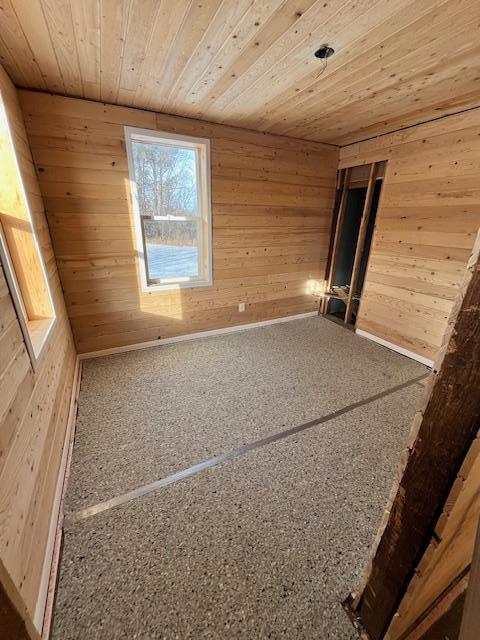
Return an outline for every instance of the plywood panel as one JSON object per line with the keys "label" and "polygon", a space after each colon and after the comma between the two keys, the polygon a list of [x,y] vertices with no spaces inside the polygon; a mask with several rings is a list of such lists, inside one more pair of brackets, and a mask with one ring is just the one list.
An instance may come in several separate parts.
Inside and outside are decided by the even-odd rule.
{"label": "plywood panel", "polygon": [[57,318],[56,324],[40,357],[36,370],[32,368],[3,272],[0,268],[0,484],[2,488],[0,499],[0,574],[4,588],[11,599],[20,603],[28,618],[27,627],[31,626],[39,602],[42,572],[61,456],[64,442],[76,354],[51,246],[39,187],[36,179],[21,112],[14,87],[0,66],[0,90],[13,131],[14,142],[33,217],[47,267]]}
{"label": "plywood panel", "polygon": [[[338,152],[336,147],[138,110],[26,91],[20,91],[21,100],[42,191],[47,207],[50,227],[64,292],[78,350],[86,352],[317,310],[319,287],[323,281],[328,245]],[[173,291],[141,293],[134,245],[128,173],[125,150],[124,124],[208,138],[211,142],[213,229],[213,286]],[[239,302],[246,303],[246,312],[238,313]]]}
{"label": "plywood panel", "polygon": [[427,358],[435,358],[480,222],[480,108],[464,114],[454,115],[400,132],[384,135],[364,142],[343,147],[340,153],[340,167],[353,166],[379,160],[388,159],[367,274],[357,324],[358,328]]}
{"label": "plywood panel", "polygon": [[[1,0],[0,56],[18,86],[165,112],[311,140],[346,144],[478,105],[480,100],[479,46],[474,34],[480,20],[479,0],[367,0],[326,2],[322,0],[206,0],[202,2],[137,0]],[[323,62],[313,55],[326,40],[337,51],[323,71]]]}

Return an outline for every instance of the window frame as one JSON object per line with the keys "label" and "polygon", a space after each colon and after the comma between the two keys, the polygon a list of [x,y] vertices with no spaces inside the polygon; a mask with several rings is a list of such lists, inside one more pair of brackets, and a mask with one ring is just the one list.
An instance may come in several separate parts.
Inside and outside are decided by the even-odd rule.
{"label": "window frame", "polygon": [[29,199],[27,195],[14,141],[12,127],[4,96],[0,91],[0,107],[6,127],[5,132],[7,141],[10,146],[16,175],[18,179],[18,185],[32,236],[34,249],[39,263],[41,275],[44,281],[51,313],[48,317],[36,319],[30,319],[27,310],[22,290],[11,254],[11,250],[5,234],[2,221],[0,215],[0,271],[3,266],[3,271],[27,351],[34,371],[36,370],[49,338],[52,334],[57,321],[57,314],[52,294],[51,286],[33,218]]}
{"label": "window frame", "polygon": [[[206,139],[161,131],[125,126],[125,136],[131,201],[134,221],[135,239],[141,286],[143,292],[157,291],[208,286],[213,285],[212,245],[211,169],[210,154],[210,140]],[[196,150],[197,190],[197,197],[199,209],[199,215],[165,216],[156,216],[152,218],[143,216],[140,211],[134,167],[134,160],[132,143],[137,141]],[[189,276],[165,279],[149,278],[149,271],[144,230],[144,218],[151,220],[168,220],[181,222],[191,220],[199,221],[200,239],[198,246],[198,258],[200,275],[197,277]],[[204,266],[200,270],[201,262]]]}

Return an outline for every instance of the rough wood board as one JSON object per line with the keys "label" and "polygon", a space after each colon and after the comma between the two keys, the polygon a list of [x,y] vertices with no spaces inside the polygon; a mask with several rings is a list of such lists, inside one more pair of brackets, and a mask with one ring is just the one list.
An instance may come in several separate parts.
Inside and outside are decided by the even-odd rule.
{"label": "rough wood board", "polygon": [[480,596],[480,523],[479,523],[477,532],[475,545],[471,568],[469,584],[466,596],[465,606],[462,621],[460,633],[460,640],[473,640],[477,637],[480,626],[480,617],[478,604]]}
{"label": "rough wood board", "polygon": [[[466,573],[472,561],[474,542],[480,514],[480,457],[477,453],[473,466],[463,464],[453,484],[441,514],[436,524],[433,537],[416,569],[415,573],[401,602],[387,634],[391,640],[403,640],[409,629],[413,628],[440,595],[460,576]],[[468,458],[472,449],[479,443],[477,438],[469,449]]]}
{"label": "rough wood board", "polygon": [[412,576],[413,572],[428,544],[436,522],[443,508],[449,492],[468,450],[477,434],[480,418],[480,397],[476,391],[480,386],[480,266],[479,262],[480,238],[479,234],[446,335],[446,342],[436,366],[437,372],[420,415],[414,423],[414,439],[411,451],[406,452],[406,463],[373,558],[365,586],[359,599],[354,603],[363,627],[374,640],[382,638],[394,614]]}
{"label": "rough wood board", "polygon": [[353,309],[354,297],[357,292],[357,282],[364,249],[367,229],[370,217],[377,173],[377,164],[373,162],[370,168],[367,189],[364,202],[362,216],[358,233],[350,282],[348,300],[346,305],[344,322],[348,325],[351,321],[351,317]]}
{"label": "rough wood board", "polygon": [[465,591],[454,601],[449,609],[445,611],[441,618],[435,622],[432,626],[419,640],[437,640],[440,638],[448,638],[448,640],[458,640],[460,628],[465,601]]}
{"label": "rough wood board", "polygon": [[429,610],[424,613],[413,629],[405,634],[402,640],[421,640],[424,634],[430,630],[452,607],[458,599],[464,596],[468,585],[469,575],[468,570],[460,577],[441,594],[433,604]]}

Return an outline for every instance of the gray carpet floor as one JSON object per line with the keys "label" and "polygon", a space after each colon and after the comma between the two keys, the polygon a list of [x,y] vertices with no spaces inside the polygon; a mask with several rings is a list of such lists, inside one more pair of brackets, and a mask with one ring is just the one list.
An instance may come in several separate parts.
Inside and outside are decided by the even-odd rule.
{"label": "gray carpet floor", "polygon": [[[324,319],[311,318],[240,333],[85,361],[67,506],[64,546],[52,634],[56,640],[129,638],[158,639],[231,638],[348,639],[356,637],[339,603],[359,581],[392,481],[394,472],[422,387],[412,381],[426,371],[425,367],[355,335]],[[412,384],[312,428],[277,441],[97,515],[78,521],[73,517],[78,510],[119,495],[241,445],[327,415],[408,381]]]}
{"label": "gray carpet floor", "polygon": [[210,457],[278,431],[318,418],[417,376],[425,370],[421,365],[362,338],[325,319],[314,317],[238,333],[85,361],[77,422],[75,449],[66,512],[76,511],[197,463]]}

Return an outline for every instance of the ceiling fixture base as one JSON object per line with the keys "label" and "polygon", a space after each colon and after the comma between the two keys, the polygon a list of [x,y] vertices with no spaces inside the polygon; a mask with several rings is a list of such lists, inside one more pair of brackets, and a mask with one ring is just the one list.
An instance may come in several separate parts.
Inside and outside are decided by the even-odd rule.
{"label": "ceiling fixture base", "polygon": [[322,59],[326,59],[330,57],[334,54],[335,50],[331,47],[328,45],[323,45],[314,53],[315,57]]}

